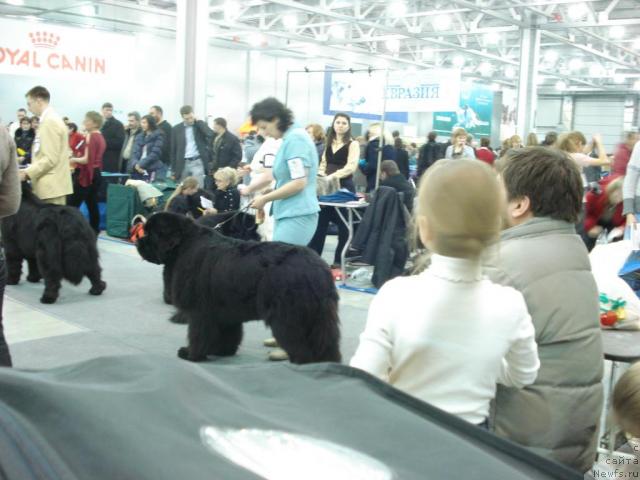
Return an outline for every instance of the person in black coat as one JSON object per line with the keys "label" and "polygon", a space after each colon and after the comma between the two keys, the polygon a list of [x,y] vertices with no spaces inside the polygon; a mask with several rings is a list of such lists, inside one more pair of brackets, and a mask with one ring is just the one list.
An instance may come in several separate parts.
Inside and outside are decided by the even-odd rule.
{"label": "person in black coat", "polygon": [[400,172],[404,177],[405,179],[409,179],[409,155],[407,151],[401,138],[397,136],[394,141],[395,151],[396,156],[395,161],[398,167]]}
{"label": "person in black coat", "polygon": [[108,102],[103,104],[102,109],[102,114],[105,120],[100,130],[106,142],[106,149],[103,156],[103,172],[118,173],[120,172],[119,164],[120,156],[125,138],[125,132],[123,124],[113,116],[113,105]]}
{"label": "person in black coat", "polygon": [[210,171],[214,172],[219,169],[226,167],[237,168],[242,158],[242,150],[240,142],[238,138],[227,130],[227,121],[223,118],[215,118],[213,130],[215,131],[216,135],[213,141],[212,164]]}
{"label": "person in black coat", "polygon": [[172,146],[171,142],[172,138],[172,127],[170,123],[163,118],[163,110],[159,105],[155,105],[150,108],[149,115],[153,116],[156,121],[157,127],[164,135],[163,150],[161,158],[162,162],[168,167],[171,165],[171,156]]}
{"label": "person in black coat", "polygon": [[359,165],[360,169],[367,179],[367,192],[374,190],[376,185],[378,157],[380,146],[380,139],[381,135],[385,135],[384,142],[382,149],[382,161],[387,160],[395,160],[395,150],[393,146],[393,141],[390,135],[386,134],[382,134],[380,124],[372,124],[369,128],[368,136],[368,141],[365,152],[365,157],[361,159]]}
{"label": "person in black coat", "polygon": [[412,213],[415,194],[415,190],[413,186],[404,176],[399,169],[395,161],[388,160],[381,163],[381,179],[380,186],[384,186],[394,188],[399,193],[403,193],[404,203],[410,213]]}
{"label": "person in black coat", "polygon": [[[196,119],[194,112],[191,106],[186,105],[179,109],[184,122],[178,124],[173,127],[171,137],[171,169],[175,180],[180,181],[187,177],[192,176],[198,178],[200,188],[204,187],[204,178],[207,174],[211,157],[210,146],[214,136],[213,132],[204,121]],[[192,138],[194,143],[189,143]]]}
{"label": "person in black coat", "polygon": [[444,158],[445,149],[442,144],[438,143],[436,140],[437,136],[436,132],[429,132],[428,137],[428,141],[421,147],[418,158],[417,167],[417,177],[420,178],[428,168],[432,166],[437,160]]}
{"label": "person in black coat", "polygon": [[151,181],[162,180],[166,177],[167,168],[161,160],[162,152],[162,148],[165,136],[157,127],[155,120],[151,115],[145,115],[141,120],[142,134],[137,136],[134,144],[131,158],[128,167],[128,171],[132,174],[132,178],[143,179],[146,172],[150,177]]}
{"label": "person in black coat", "polygon": [[14,138],[15,143],[18,150],[18,158],[20,163],[24,165],[31,163],[31,153],[32,147],[35,137],[35,130],[31,126],[30,118],[25,117],[20,120],[20,127],[15,131]]}

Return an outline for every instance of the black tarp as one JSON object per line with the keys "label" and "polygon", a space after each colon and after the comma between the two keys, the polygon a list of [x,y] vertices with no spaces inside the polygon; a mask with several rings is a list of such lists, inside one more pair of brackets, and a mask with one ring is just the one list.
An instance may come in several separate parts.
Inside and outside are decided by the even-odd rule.
{"label": "black tarp", "polygon": [[[9,480],[52,479],[155,479],[189,480],[204,479],[263,479],[206,446],[201,436],[203,427],[214,427],[223,431],[279,431],[322,440],[351,449],[385,464],[395,479],[581,479],[580,475],[417,400],[357,370],[334,364],[295,366],[288,364],[229,365],[213,362],[197,364],[156,356],[103,357],[38,373],[0,368],[0,478]],[[306,462],[303,474],[266,478],[323,478],[330,480],[345,478],[342,471],[318,474],[331,466],[325,456]],[[293,444],[285,442],[266,442],[261,450],[272,460]],[[292,447],[290,458],[291,470],[303,460]]]}

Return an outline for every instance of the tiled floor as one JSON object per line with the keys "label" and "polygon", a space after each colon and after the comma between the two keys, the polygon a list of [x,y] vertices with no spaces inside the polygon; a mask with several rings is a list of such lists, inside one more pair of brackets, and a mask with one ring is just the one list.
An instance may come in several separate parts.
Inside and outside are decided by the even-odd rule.
{"label": "tiled floor", "polygon": [[[49,368],[102,356],[148,353],[174,357],[177,349],[185,343],[186,326],[171,324],[168,319],[174,310],[162,302],[161,267],[143,262],[132,245],[102,237],[99,241],[101,261],[108,288],[101,297],[88,296],[89,284],[86,280],[77,287],[64,282],[59,301],[53,305],[43,305],[38,302],[44,285],[22,282],[16,286],[6,287],[4,314],[5,331],[16,368],[32,369]],[[344,290],[340,290],[340,313],[342,324],[342,351],[345,362],[351,357],[357,345],[357,340],[366,320],[366,314],[372,295]],[[262,346],[262,340],[269,336],[269,332],[261,322],[245,323],[245,337],[238,355],[223,361],[241,363],[266,361],[267,349]],[[326,249],[327,258],[332,257],[335,240],[330,237]]]}

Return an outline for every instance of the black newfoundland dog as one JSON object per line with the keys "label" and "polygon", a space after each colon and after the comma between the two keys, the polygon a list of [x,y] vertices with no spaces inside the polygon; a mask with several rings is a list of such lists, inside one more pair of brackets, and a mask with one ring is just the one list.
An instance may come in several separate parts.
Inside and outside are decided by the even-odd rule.
{"label": "black newfoundland dog", "polygon": [[275,338],[293,363],[340,362],[339,340],[338,297],[332,276],[326,264],[313,252],[307,248],[272,242],[244,241],[226,237],[209,228],[199,225],[186,217],[170,213],[158,213],[150,217],[145,226],[145,235],[137,243],[138,252],[146,261],[165,265],[166,296],[188,322],[188,346],[178,349],[178,357],[192,361],[206,360],[207,355],[230,356],[235,355],[242,339],[244,322],[262,319],[270,327]]}
{"label": "black newfoundland dog", "polygon": [[14,285],[19,283],[22,271],[23,260],[27,259],[28,271],[27,281],[37,283],[44,277],[45,289],[40,301],[49,304],[57,300],[61,286],[61,280],[65,279],[77,286],[86,275],[93,285],[89,291],[90,295],[100,295],[106,288],[106,283],[102,281],[95,233],[77,208],[46,204],[36,197],[28,183],[24,182],[22,186],[22,201],[17,213],[2,220],[1,228],[8,270],[7,284]]}

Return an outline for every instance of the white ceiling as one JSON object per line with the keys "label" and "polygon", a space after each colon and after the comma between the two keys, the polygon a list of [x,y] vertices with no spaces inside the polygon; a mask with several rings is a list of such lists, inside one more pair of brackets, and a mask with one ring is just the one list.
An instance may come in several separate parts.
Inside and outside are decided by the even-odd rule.
{"label": "white ceiling", "polygon": [[[539,81],[541,90],[563,86],[572,91],[640,91],[640,0],[468,0],[437,1],[433,0],[274,0],[210,0],[210,35],[212,43],[233,48],[260,50],[272,55],[292,55],[308,59],[310,67],[328,62],[347,67],[391,67],[396,68],[462,65],[464,75],[503,85],[516,85],[518,72],[521,30],[533,26],[541,31]],[[96,28],[130,32],[150,31],[165,36],[175,36],[176,0],[107,0],[103,1],[51,0],[0,0],[0,15],[27,17],[68,24],[92,25]]]}

